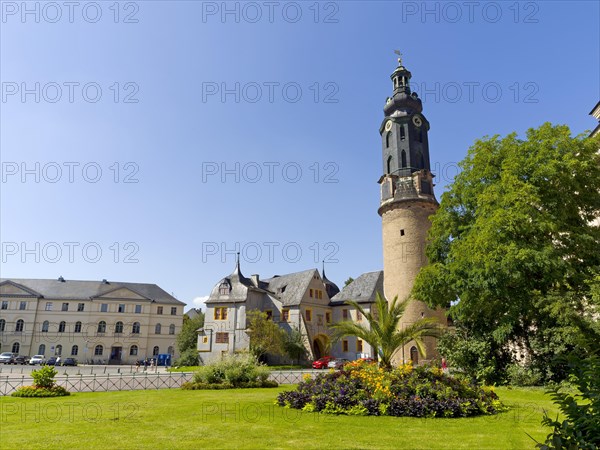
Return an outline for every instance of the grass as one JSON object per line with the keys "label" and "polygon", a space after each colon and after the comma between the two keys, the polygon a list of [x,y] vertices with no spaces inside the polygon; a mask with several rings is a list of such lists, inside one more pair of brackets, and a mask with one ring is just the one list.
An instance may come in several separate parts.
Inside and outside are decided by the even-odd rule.
{"label": "grass", "polygon": [[550,430],[539,425],[544,409],[549,409],[555,416],[557,409],[542,389],[526,388],[512,389],[498,388],[497,392],[503,402],[510,407],[510,411],[494,416],[460,419],[426,419],[382,417],[335,416],[304,412],[275,406],[273,402],[278,392],[292,388],[286,386],[273,389],[244,389],[224,391],[197,391],[167,390],[96,393],[74,393],[70,397],[43,399],[0,398],[0,440],[2,449],[25,448],[29,449],[44,448],[103,448],[135,449],[140,448],[320,448],[447,448],[510,449],[533,448],[534,443],[526,433],[542,442]]}

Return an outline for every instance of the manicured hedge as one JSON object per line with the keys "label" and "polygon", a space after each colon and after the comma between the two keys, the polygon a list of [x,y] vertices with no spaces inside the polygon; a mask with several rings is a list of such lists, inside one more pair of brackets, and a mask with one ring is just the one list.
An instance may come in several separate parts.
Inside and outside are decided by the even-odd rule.
{"label": "manicured hedge", "polygon": [[16,391],[11,394],[11,396],[16,397],[54,397],[67,396],[71,394],[64,388],[60,386],[55,386],[48,388],[33,386],[25,386],[19,387]]}

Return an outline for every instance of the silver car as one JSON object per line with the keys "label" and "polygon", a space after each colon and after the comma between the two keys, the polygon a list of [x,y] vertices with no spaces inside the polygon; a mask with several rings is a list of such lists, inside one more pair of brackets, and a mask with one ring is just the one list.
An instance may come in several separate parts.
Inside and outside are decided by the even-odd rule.
{"label": "silver car", "polygon": [[44,364],[45,360],[45,359],[44,355],[34,355],[34,356],[30,358],[29,363],[31,365],[40,365]]}
{"label": "silver car", "polygon": [[15,359],[18,355],[14,353],[10,352],[4,352],[0,354],[0,363],[5,364],[15,364]]}

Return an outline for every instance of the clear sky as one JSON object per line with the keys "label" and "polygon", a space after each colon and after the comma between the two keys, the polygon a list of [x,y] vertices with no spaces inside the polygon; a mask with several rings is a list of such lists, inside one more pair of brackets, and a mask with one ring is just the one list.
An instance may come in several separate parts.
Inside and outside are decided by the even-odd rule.
{"label": "clear sky", "polygon": [[390,75],[397,64],[393,50],[400,49],[431,126],[430,149],[438,199],[474,140],[486,135],[520,133],[546,122],[569,125],[575,135],[597,126],[589,112],[600,98],[599,65],[600,19],[597,1],[483,2],[224,2],[165,1],[47,3],[2,2],[1,39],[1,207],[2,277],[100,279],[155,283],[190,305],[200,303],[218,281],[233,270],[236,247],[242,252],[242,273],[266,276],[315,268],[325,258],[327,276],[341,286],[346,278],[382,268],[381,223],[377,212],[382,164],[379,131],[386,97],[392,93]]}

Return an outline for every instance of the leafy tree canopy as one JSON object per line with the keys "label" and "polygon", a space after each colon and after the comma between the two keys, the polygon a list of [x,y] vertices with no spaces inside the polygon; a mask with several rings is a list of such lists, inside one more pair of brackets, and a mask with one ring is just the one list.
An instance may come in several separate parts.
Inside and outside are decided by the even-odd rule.
{"label": "leafy tree canopy", "polygon": [[592,221],[600,212],[600,138],[572,137],[569,128],[546,123],[539,128],[528,130],[524,140],[518,139],[515,133],[502,138],[495,136],[477,141],[460,164],[462,170],[442,198],[439,210],[433,217],[427,254],[430,262],[417,277],[413,294],[433,306],[450,306],[451,317],[476,338],[485,337],[496,349],[511,341],[520,341],[537,358],[549,358],[553,352],[576,347],[578,333],[588,333],[593,326],[592,316],[594,279],[600,271],[600,227],[592,225]]}
{"label": "leafy tree canopy", "polygon": [[250,338],[250,351],[259,360],[267,354],[276,355],[282,355],[285,351],[284,347],[285,331],[281,329],[278,325],[268,318],[267,314],[258,310],[252,310],[247,312],[248,329],[247,332]]}

